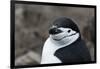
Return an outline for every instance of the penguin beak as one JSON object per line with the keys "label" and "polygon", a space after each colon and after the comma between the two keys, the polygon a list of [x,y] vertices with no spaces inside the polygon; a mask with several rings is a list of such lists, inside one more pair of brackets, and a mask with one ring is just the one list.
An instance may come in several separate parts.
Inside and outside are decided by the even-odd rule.
{"label": "penguin beak", "polygon": [[62,32],[60,29],[56,28],[50,28],[49,30],[49,34],[53,35],[58,34]]}

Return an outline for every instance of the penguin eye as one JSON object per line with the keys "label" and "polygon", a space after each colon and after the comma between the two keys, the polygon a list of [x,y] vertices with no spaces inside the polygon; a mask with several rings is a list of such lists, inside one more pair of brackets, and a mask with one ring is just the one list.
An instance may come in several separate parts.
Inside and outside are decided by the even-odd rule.
{"label": "penguin eye", "polygon": [[66,31],[69,33],[72,31],[70,30]]}

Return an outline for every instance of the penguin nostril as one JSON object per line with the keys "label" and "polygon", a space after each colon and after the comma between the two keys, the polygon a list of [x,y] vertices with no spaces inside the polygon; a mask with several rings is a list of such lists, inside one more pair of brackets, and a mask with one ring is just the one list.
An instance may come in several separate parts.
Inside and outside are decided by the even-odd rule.
{"label": "penguin nostril", "polygon": [[72,31],[70,30],[66,31],[69,33]]}

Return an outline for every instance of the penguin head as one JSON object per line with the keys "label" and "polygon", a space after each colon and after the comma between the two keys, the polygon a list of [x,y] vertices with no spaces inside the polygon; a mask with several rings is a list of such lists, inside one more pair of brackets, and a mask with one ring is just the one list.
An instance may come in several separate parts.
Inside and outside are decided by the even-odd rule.
{"label": "penguin head", "polygon": [[50,38],[51,38],[55,41],[62,41],[66,42],[73,41],[79,38],[80,36],[80,32],[77,25],[76,25],[74,21],[69,18],[63,17],[59,17],[61,18],[58,18],[53,21],[53,25],[52,26],[49,30]]}

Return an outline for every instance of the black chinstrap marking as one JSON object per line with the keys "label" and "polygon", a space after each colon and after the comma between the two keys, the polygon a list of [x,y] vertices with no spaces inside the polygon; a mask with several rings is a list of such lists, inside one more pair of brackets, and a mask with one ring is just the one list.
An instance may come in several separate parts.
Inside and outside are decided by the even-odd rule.
{"label": "black chinstrap marking", "polygon": [[72,34],[68,36],[65,36],[60,39],[52,39],[58,41],[59,41],[67,37],[69,37],[75,35],[76,33]]}

